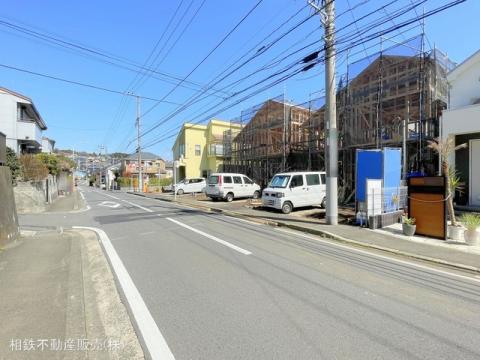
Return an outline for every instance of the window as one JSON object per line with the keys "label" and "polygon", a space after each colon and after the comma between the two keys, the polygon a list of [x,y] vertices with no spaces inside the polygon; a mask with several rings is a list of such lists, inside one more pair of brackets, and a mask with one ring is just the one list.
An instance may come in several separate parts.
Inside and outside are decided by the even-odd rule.
{"label": "window", "polygon": [[224,149],[223,144],[210,144],[209,151],[209,155],[219,156],[223,156],[224,154]]}
{"label": "window", "polygon": [[319,175],[317,174],[307,174],[306,177],[306,181],[307,185],[311,186],[314,185],[318,185],[320,184]]}
{"label": "window", "polygon": [[277,175],[276,177],[275,175],[269,185],[270,187],[274,188],[278,187],[279,188],[285,188],[287,185],[290,178],[290,176],[286,175]]}
{"label": "window", "polygon": [[325,184],[326,182],[326,175],[325,174],[321,174],[321,180],[322,184]]}
{"label": "window", "polygon": [[224,179],[224,183],[228,183],[230,184],[232,183],[232,179],[231,176],[224,176],[223,179]]}
{"label": "window", "polygon": [[240,176],[233,176],[233,180],[235,184],[242,184],[242,180]]}
{"label": "window", "polygon": [[209,177],[208,182],[210,184],[218,184],[219,182],[219,176],[215,175],[213,175]]}
{"label": "window", "polygon": [[203,178],[207,178],[208,176],[208,171],[207,170],[203,170],[202,172],[202,176]]}
{"label": "window", "polygon": [[303,185],[303,175],[294,175],[292,178],[290,185],[290,187],[298,187]]}
{"label": "window", "polygon": [[182,156],[186,157],[185,156],[185,146],[184,144],[180,144],[179,147],[179,157]]}
{"label": "window", "polygon": [[247,177],[245,175],[243,178],[245,184],[253,184],[253,181]]}
{"label": "window", "polygon": [[201,154],[201,146],[199,145],[195,145],[195,156],[200,156]]}

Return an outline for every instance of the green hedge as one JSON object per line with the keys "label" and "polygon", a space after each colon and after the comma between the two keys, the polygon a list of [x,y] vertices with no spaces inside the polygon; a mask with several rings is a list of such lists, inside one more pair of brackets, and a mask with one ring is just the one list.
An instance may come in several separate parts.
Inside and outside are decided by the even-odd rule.
{"label": "green hedge", "polygon": [[154,178],[150,178],[148,184],[148,185],[153,186],[167,186],[172,184],[172,178],[160,178],[162,179]]}
{"label": "green hedge", "polygon": [[122,187],[127,187],[131,186],[131,179],[128,177],[118,177],[116,180],[118,184]]}

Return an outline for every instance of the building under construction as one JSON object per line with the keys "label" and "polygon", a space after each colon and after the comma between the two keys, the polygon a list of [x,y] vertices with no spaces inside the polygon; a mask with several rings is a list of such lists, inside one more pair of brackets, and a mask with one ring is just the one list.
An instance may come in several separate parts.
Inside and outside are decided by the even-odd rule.
{"label": "building under construction", "polygon": [[[434,175],[438,168],[436,155],[427,146],[427,141],[439,136],[439,117],[447,105],[448,89],[446,75],[454,66],[438,49],[427,52],[422,52],[421,37],[415,38],[348,65],[348,71],[339,81],[337,95],[337,126],[339,130],[339,185],[343,199],[347,201],[354,190],[355,158],[356,149],[361,149],[405,146],[407,155],[404,172],[423,172]],[[307,170],[323,170],[325,153],[325,99],[316,99],[302,104],[294,105],[279,97],[267,101],[242,113],[239,120],[243,127],[236,135],[231,133],[224,137],[225,148],[231,150],[226,153],[225,170],[245,173],[261,184],[266,184],[273,174],[282,171]]]}

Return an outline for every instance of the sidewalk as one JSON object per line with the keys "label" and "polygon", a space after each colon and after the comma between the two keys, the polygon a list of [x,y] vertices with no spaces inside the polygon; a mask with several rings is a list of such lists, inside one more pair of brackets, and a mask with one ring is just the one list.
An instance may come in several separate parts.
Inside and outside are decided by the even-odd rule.
{"label": "sidewalk", "polygon": [[84,205],[84,201],[81,197],[79,191],[75,189],[72,193],[63,196],[59,196],[53,203],[47,206],[46,212],[60,212],[73,211],[81,209]]}
{"label": "sidewalk", "polygon": [[[480,273],[480,248],[467,246],[462,244],[416,236],[411,238],[398,234],[394,229],[372,230],[350,225],[339,225],[335,226],[327,225],[324,220],[312,217],[302,217],[299,212],[286,215],[279,212],[255,208],[248,204],[248,201],[236,201],[232,203],[218,202],[196,199],[192,195],[177,196],[177,202],[183,204],[208,211],[217,212],[232,216],[247,218],[251,220],[276,226],[282,226],[309,233],[358,246],[366,247],[445,265]],[[133,194],[165,201],[173,201],[173,196],[164,194],[147,194],[131,193]]]}
{"label": "sidewalk", "polygon": [[143,354],[125,308],[121,301],[116,289],[114,280],[95,233],[83,230],[72,230],[61,233],[52,231],[40,232],[23,232],[22,237],[7,248],[0,251],[0,288],[2,289],[0,313],[2,324],[0,331],[0,359],[115,359],[120,358],[143,359]]}

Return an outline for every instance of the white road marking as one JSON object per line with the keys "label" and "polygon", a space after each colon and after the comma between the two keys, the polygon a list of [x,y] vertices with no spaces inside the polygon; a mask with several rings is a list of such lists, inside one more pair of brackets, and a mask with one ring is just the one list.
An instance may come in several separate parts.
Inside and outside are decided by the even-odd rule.
{"label": "white road marking", "polygon": [[200,230],[194,228],[190,226],[171,218],[166,217],[166,219],[194,232],[195,232],[201,235],[217,242],[221,244],[239,252],[245,255],[250,255],[253,254],[249,251],[232,244],[228,242],[206,233]]}
{"label": "white road marking", "polygon": [[79,191],[80,194],[83,200],[87,200],[85,198],[84,192],[83,194],[83,191]]}
{"label": "white road marking", "polygon": [[112,201],[104,201],[100,203],[97,205],[111,208],[117,208],[121,206],[120,204]]}
{"label": "white road marking", "polygon": [[285,233],[306,238],[337,247],[349,250],[355,252],[378,258],[417,268],[434,272],[475,282],[480,283],[480,279],[478,279],[442,270],[408,261],[402,260],[392,257],[386,256],[372,252],[355,248],[350,246],[328,241],[301,233],[286,230],[277,228],[273,228],[276,230]]}
{"label": "white road marking", "polygon": [[224,215],[224,216],[232,219],[236,221],[239,221],[244,222],[249,224],[259,226],[263,224],[258,223],[248,220],[227,215]]}
{"label": "white road marking", "polygon": [[159,329],[134,283],[107,235],[102,229],[91,227],[74,226],[73,228],[91,230],[96,232],[107,256],[126,300],[138,329],[147,353],[149,354],[151,359],[158,360],[175,360],[174,356]]}
{"label": "white road marking", "polygon": [[159,213],[156,215],[160,217],[163,216],[167,216],[178,215],[178,213],[172,212],[168,212],[166,213]]}
{"label": "white road marking", "polygon": [[150,209],[134,203],[130,202],[126,200],[121,200],[124,202],[128,204],[139,208],[145,211],[149,212],[153,212],[154,211]]}
{"label": "white road marking", "polygon": [[120,200],[120,198],[114,196],[103,192],[95,191],[98,193],[105,196],[118,200]]}

